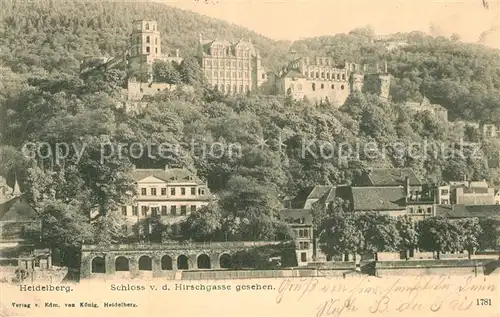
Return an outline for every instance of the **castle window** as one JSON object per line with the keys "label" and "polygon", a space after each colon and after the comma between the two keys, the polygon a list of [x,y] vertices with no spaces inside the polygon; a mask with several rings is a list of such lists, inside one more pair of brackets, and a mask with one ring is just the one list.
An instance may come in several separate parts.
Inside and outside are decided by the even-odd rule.
{"label": "castle window", "polygon": [[323,72],[321,72],[321,78],[325,78],[325,73]]}
{"label": "castle window", "polygon": [[345,80],[345,74],[342,74],[342,80]]}
{"label": "castle window", "polygon": [[316,72],[316,78],[319,78],[319,72]]}
{"label": "castle window", "polygon": [[148,30],[149,30],[149,23],[146,23],[145,29]]}
{"label": "castle window", "polygon": [[329,79],[330,79],[330,73],[327,72],[326,74],[326,78]]}
{"label": "castle window", "polygon": [[146,36],[146,43],[150,43],[150,37],[148,36]]}
{"label": "castle window", "polygon": [[155,52],[157,55],[158,51],[158,48],[155,48]]}
{"label": "castle window", "polygon": [[155,43],[157,46],[158,42],[158,38],[155,38]]}
{"label": "castle window", "polygon": [[340,75],[341,74],[337,73],[337,80],[340,80]]}
{"label": "castle window", "polygon": [[314,92],[316,88],[315,83],[312,83],[312,89]]}
{"label": "castle window", "polygon": [[321,89],[324,89],[324,84],[322,82],[321,87]]}
{"label": "castle window", "polygon": [[345,86],[344,88],[344,85],[341,85],[341,90],[344,90]]}
{"label": "castle window", "polygon": [[331,86],[331,89],[334,89],[335,87],[333,83]]}
{"label": "castle window", "polygon": [[150,53],[150,48],[148,45],[146,48],[146,52],[149,53]]}

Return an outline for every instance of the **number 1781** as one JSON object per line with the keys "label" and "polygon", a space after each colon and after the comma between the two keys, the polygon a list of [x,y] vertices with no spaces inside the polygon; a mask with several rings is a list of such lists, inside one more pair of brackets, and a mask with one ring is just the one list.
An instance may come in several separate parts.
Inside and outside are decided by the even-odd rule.
{"label": "number 1781", "polygon": [[491,299],[487,299],[483,298],[484,299],[477,299],[476,302],[477,306],[489,306],[493,305],[491,303]]}

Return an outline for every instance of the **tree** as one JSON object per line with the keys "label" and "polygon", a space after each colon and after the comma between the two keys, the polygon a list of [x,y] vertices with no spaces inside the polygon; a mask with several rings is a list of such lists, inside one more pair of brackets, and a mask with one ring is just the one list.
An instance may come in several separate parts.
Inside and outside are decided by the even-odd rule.
{"label": "tree", "polygon": [[478,237],[479,249],[482,250],[495,250],[500,252],[500,217],[497,216],[495,217],[482,218],[478,221],[481,228],[481,232]]}
{"label": "tree", "polygon": [[185,84],[192,85],[199,85],[204,77],[201,67],[195,57],[190,57],[184,58],[179,67],[179,71],[181,75],[182,80]]}
{"label": "tree", "polygon": [[153,62],[153,78],[155,82],[161,82],[176,85],[181,82],[181,76],[176,66],[172,62],[158,61]]}
{"label": "tree", "polygon": [[342,256],[346,254],[359,254],[364,248],[365,243],[363,234],[359,230],[357,226],[358,217],[356,213],[346,212],[342,209],[343,203],[340,199],[335,203],[331,204],[328,209],[328,216],[321,215],[315,220],[318,224],[317,231],[319,239],[319,247],[324,253],[330,256]]}
{"label": "tree", "polygon": [[437,252],[437,256],[439,260],[440,252],[455,252],[461,250],[461,233],[458,227],[448,219],[440,217],[429,217],[419,222],[418,229],[419,242],[418,243],[419,249],[428,251]]}
{"label": "tree", "polygon": [[364,253],[374,253],[377,260],[377,252],[396,251],[400,245],[401,241],[395,220],[389,215],[372,212],[366,212],[364,213],[359,213],[357,221],[358,230],[361,232],[364,238]]}
{"label": "tree", "polygon": [[413,220],[408,216],[401,216],[396,219],[396,227],[399,233],[400,238],[399,250],[404,250],[406,258],[408,258],[408,250],[413,250],[417,247],[418,243],[418,234],[415,228],[415,224]]}
{"label": "tree", "polygon": [[457,220],[455,224],[460,232],[460,244],[461,248],[468,251],[469,260],[471,256],[479,246],[479,237],[482,233],[482,229],[479,222],[479,218],[467,218],[463,219]]}
{"label": "tree", "polygon": [[222,213],[217,203],[213,203],[201,208],[190,214],[183,224],[182,229],[185,239],[191,239],[195,241],[213,241],[220,232],[222,219]]}

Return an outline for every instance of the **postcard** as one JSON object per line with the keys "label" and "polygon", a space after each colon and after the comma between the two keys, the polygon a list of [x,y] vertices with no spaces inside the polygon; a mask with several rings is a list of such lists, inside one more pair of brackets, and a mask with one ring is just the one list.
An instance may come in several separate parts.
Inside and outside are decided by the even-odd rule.
{"label": "postcard", "polygon": [[500,316],[500,2],[491,0],[433,1],[368,0],[298,0],[280,1],[246,0],[67,1],[59,0],[2,0],[0,18],[0,316],[177,316],[181,317],[284,316],[336,317],[351,316]]}

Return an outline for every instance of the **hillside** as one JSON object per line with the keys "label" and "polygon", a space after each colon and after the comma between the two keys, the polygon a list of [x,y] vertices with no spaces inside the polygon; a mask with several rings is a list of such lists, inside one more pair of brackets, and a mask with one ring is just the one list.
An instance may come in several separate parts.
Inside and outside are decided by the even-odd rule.
{"label": "hillside", "polygon": [[409,44],[394,51],[386,50],[387,41],[374,41],[375,35],[371,29],[357,29],[345,34],[305,39],[292,43],[278,42],[236,25],[161,4],[147,3],[97,2],[44,0],[34,1],[15,0],[6,2],[1,8],[0,39],[0,59],[3,66],[10,67],[15,73],[29,73],[61,71],[67,73],[75,73],[79,67],[79,60],[86,55],[104,55],[113,56],[125,49],[133,20],[141,18],[157,19],[162,35],[162,43],[164,52],[172,52],[178,47],[184,56],[194,54],[199,33],[205,38],[250,39],[260,51],[264,65],[275,72],[295,57],[316,55],[331,56],[341,65],[346,60],[359,63],[374,63],[384,60],[388,61],[389,72],[394,76],[391,86],[391,98],[398,103],[409,100],[418,101],[425,95],[431,102],[441,104],[449,110],[449,116],[452,120],[489,121],[500,124],[500,51],[475,44],[467,44],[441,37],[432,37],[418,32],[394,35],[394,39]]}
{"label": "hillside", "polygon": [[148,3],[101,2],[43,0],[35,1],[15,0],[2,3],[0,22],[0,57],[3,62],[17,72],[32,71],[37,68],[42,68],[48,71],[56,70],[71,72],[78,70],[80,59],[87,55],[104,55],[113,56],[125,49],[133,20],[144,18],[157,20],[162,37],[162,44],[165,52],[173,52],[177,47],[183,55],[194,54],[200,32],[206,39],[217,37],[231,39],[245,38],[250,39],[260,49],[263,60],[271,64],[276,64],[277,59],[285,55],[289,44],[282,42],[278,43],[242,27],[187,11],[174,8],[162,4]]}

